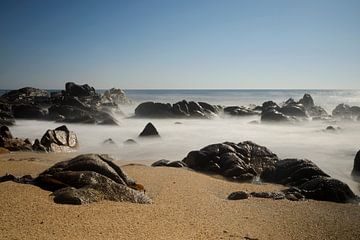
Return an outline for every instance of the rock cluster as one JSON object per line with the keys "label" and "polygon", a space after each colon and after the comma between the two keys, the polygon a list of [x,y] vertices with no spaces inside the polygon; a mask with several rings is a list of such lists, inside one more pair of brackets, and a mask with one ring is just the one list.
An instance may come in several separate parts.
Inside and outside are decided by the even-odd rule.
{"label": "rock cluster", "polygon": [[6,149],[10,151],[26,151],[49,152],[70,152],[75,150],[78,146],[78,142],[76,134],[68,129],[65,125],[64,125],[52,130],[48,130],[43,136],[40,141],[36,139],[33,144],[29,139],[15,138],[12,135],[8,127],[6,126],[0,126],[0,147]]}
{"label": "rock cluster", "polygon": [[136,203],[151,203],[151,200],[144,192],[143,186],[136,183],[125,174],[120,167],[115,164],[111,158],[106,155],[92,154],[81,155],[69,160],[57,163],[42,173],[33,180],[30,175],[21,178],[17,178],[11,175],[7,175],[0,178],[0,181],[13,181],[21,183],[30,183],[38,186],[44,189],[53,191],[54,202],[65,204],[74,204],[78,205],[106,200],[123,202],[124,201]]}
{"label": "rock cluster", "polygon": [[114,125],[118,124],[111,112],[112,110],[117,111],[119,104],[123,104],[132,102],[125,96],[125,93],[119,89],[112,89],[106,92],[102,95],[97,93],[94,88],[87,84],[79,85],[71,82],[65,83],[65,91],[50,93],[44,90],[28,87],[6,93],[0,97],[0,124],[5,125],[13,125],[16,118],[23,119],[29,119],[50,120],[60,122],[83,123],[111,124]]}
{"label": "rock cluster", "polygon": [[[284,198],[292,200],[300,200],[304,198],[327,201],[340,202],[346,202],[359,201],[359,199],[351,190],[348,185],[336,179],[331,178],[312,162],[304,159],[288,159],[280,160],[275,154],[265,147],[261,146],[249,141],[245,141],[237,144],[229,142],[209,145],[199,150],[189,152],[187,156],[181,161],[170,162],[166,160],[161,160],[156,162],[151,166],[166,166],[187,167],[197,171],[219,174],[232,180],[243,181],[252,181],[255,177],[259,177],[261,181],[276,183],[285,185],[291,187],[284,192]],[[269,198],[277,198],[280,194],[261,194],[255,193],[250,196],[257,197],[264,197],[269,195]],[[235,195],[231,197],[237,198]]]}
{"label": "rock cluster", "polygon": [[196,102],[192,101],[188,102],[184,100],[174,104],[166,103],[145,102],[138,105],[135,111],[135,117],[144,117],[165,118],[169,118],[173,117],[186,118],[192,117],[193,118],[210,118],[214,116],[220,111],[220,107],[203,102]]}
{"label": "rock cluster", "polygon": [[337,105],[333,111],[332,110],[332,114],[335,118],[346,119],[352,119],[359,120],[360,116],[360,107],[358,106],[351,106],[342,103],[342,104]]}
{"label": "rock cluster", "polygon": [[296,102],[294,99],[290,98],[284,103],[280,106],[274,102],[270,101],[264,102],[262,106],[261,121],[266,122],[277,122],[281,121],[285,122],[292,121],[298,119],[302,119],[310,117],[317,118],[321,118],[328,117],[327,112],[321,107],[315,105],[311,95],[307,94],[304,94],[303,98]]}

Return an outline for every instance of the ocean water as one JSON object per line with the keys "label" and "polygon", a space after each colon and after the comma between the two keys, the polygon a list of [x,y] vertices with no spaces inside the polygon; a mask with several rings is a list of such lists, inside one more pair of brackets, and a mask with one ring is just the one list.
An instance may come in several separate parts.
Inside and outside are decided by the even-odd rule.
{"label": "ocean water", "polygon": [[[126,95],[134,101],[133,105],[120,107],[126,116],[119,115],[115,116],[120,121],[120,126],[100,126],[77,124],[67,124],[68,128],[77,134],[80,144],[79,153],[86,153],[90,152],[99,153],[108,153],[120,160],[148,164],[160,159],[179,160],[185,157],[188,152],[201,148],[209,144],[226,141],[239,142],[249,140],[267,147],[282,158],[307,158],[316,163],[319,167],[332,176],[346,182],[355,192],[359,194],[359,184],[352,179],[350,175],[353,165],[354,156],[360,148],[360,122],[343,121],[337,122],[307,121],[291,125],[249,124],[254,120],[259,120],[259,116],[247,117],[228,117],[224,116],[210,120],[188,119],[139,119],[131,118],[138,103],[146,101],[168,102],[172,103],[185,99],[223,105],[237,105],[260,104],[265,101],[270,100],[280,103],[291,97],[296,100],[302,97],[304,93],[310,93],[316,104],[322,106],[330,113],[334,107],[340,103],[360,106],[360,90],[355,90],[127,90]],[[42,136],[47,129],[52,129],[60,125],[59,123],[29,120],[18,120],[11,130],[16,137],[27,137],[33,140]],[[139,139],[138,135],[148,122],[153,122],[162,137],[158,139]],[[328,125],[339,126],[341,130],[334,133],[323,131]],[[134,139],[139,143],[134,145],[124,145],[124,141],[130,138]],[[115,145],[104,145],[103,141],[111,137],[116,143]],[[179,121],[183,124],[174,124]]]}

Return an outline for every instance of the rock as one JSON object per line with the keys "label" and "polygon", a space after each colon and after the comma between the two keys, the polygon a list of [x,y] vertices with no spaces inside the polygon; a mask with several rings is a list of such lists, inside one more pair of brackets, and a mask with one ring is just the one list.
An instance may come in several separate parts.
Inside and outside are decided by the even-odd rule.
{"label": "rock", "polygon": [[218,107],[214,105],[209,104],[205,102],[198,102],[198,103],[203,109],[211,112],[216,114],[217,113],[220,111],[219,107]]}
{"label": "rock", "polygon": [[93,124],[96,123],[94,116],[87,111],[76,107],[65,105],[54,105],[49,108],[49,118],[58,122],[79,123],[89,124]]}
{"label": "rock", "polygon": [[136,107],[135,111],[135,115],[139,117],[170,117],[172,116],[171,105],[169,104],[160,103],[148,102],[144,102],[146,103],[142,103]]}
{"label": "rock", "polygon": [[325,130],[327,131],[334,132],[337,130],[336,128],[330,125],[331,126],[327,126]]}
{"label": "rock", "polygon": [[38,186],[44,189],[53,191],[54,200],[56,203],[69,204],[84,204],[103,200],[118,201],[126,201],[136,203],[151,203],[151,199],[141,191],[136,189],[143,189],[142,185],[136,183],[125,174],[120,167],[113,163],[113,160],[106,155],[90,154],[84,154],[69,160],[57,163],[43,172],[36,179],[28,178],[17,178],[11,175],[2,176],[0,181],[13,181],[23,183],[30,183]]}
{"label": "rock", "polygon": [[153,165],[150,166],[154,167],[165,166],[169,165],[167,164],[171,162],[168,160],[162,159],[160,160],[159,160],[151,164]]}
{"label": "rock", "polygon": [[190,168],[199,171],[210,172],[220,174],[233,180],[244,181],[250,181],[257,175],[261,173],[263,169],[274,165],[274,164],[278,159],[276,155],[266,148],[258,145],[249,141],[245,141],[237,144],[229,142],[209,145],[197,151],[191,151],[182,161]]}
{"label": "rock", "polygon": [[0,137],[2,138],[6,138],[10,139],[13,138],[12,133],[11,135],[10,129],[6,126],[1,126],[0,129]]}
{"label": "rock", "polygon": [[170,162],[166,165],[169,167],[173,167],[178,168],[187,167],[187,166],[184,162],[180,161],[172,161],[174,162]]}
{"label": "rock", "polygon": [[257,198],[270,198],[276,200],[286,199],[285,198],[285,194],[281,192],[254,192],[250,193],[251,196]]}
{"label": "rock", "polygon": [[47,151],[46,147],[42,145],[38,139],[37,138],[34,142],[34,144],[32,146],[33,151],[42,152],[47,152]]}
{"label": "rock", "polygon": [[88,84],[80,85],[78,85],[72,82],[67,82],[65,85],[65,91],[67,95],[72,96],[84,97],[85,96],[94,96],[96,93],[94,88],[89,86]]}
{"label": "rock", "polygon": [[274,109],[268,109],[270,110],[263,111],[261,117],[261,121],[264,122],[289,122],[291,119],[287,116],[280,112]]}
{"label": "rock", "polygon": [[228,197],[228,200],[240,200],[247,199],[249,198],[249,194],[247,192],[243,191],[239,191],[231,193]]}
{"label": "rock", "polygon": [[128,140],[124,141],[124,144],[130,145],[137,144],[137,142],[135,140],[131,139],[126,139]]}
{"label": "rock", "polygon": [[360,109],[360,108],[355,106],[351,107],[349,105],[345,104],[339,104],[332,112],[332,114],[334,117],[346,119],[350,119],[355,118],[359,115],[358,113],[358,109]]}
{"label": "rock", "polygon": [[347,185],[338,180],[331,178],[313,163],[311,161],[303,159],[285,159],[280,161],[276,162],[275,166],[264,170],[261,175],[262,180],[295,187],[299,189],[303,195],[307,198],[318,200],[340,202],[348,202],[355,201],[357,198]]}
{"label": "rock", "polygon": [[40,143],[45,147],[47,151],[52,152],[70,152],[75,151],[78,146],[78,142],[76,134],[73,132],[68,130],[68,128],[64,125],[61,126],[53,130],[49,130],[45,133],[41,139]]}
{"label": "rock", "polygon": [[314,101],[310,94],[304,94],[303,98],[299,100],[299,103],[303,105],[306,109],[310,109],[315,106]]}
{"label": "rock", "polygon": [[293,105],[289,105],[283,106],[280,110],[280,112],[288,116],[290,116],[304,118],[308,117],[305,109],[302,105],[298,105],[297,104]]}
{"label": "rock", "polygon": [[30,151],[32,150],[32,146],[30,141],[28,139],[14,138],[11,133],[8,127],[6,126],[1,126],[0,129],[0,147],[3,148],[4,148],[10,151]]}
{"label": "rock", "polygon": [[250,116],[259,114],[252,109],[246,107],[232,106],[228,106],[230,107],[225,107],[223,110],[225,111],[223,112],[232,116]]}
{"label": "rock", "polygon": [[46,115],[47,115],[47,111],[40,107],[40,106],[32,104],[19,104],[17,105],[13,105],[12,108],[13,115],[15,118],[28,119],[45,119]]}
{"label": "rock", "polygon": [[140,133],[139,137],[150,137],[148,136],[155,137],[160,137],[160,136],[157,130],[154,125],[150,122],[145,126],[145,127],[143,131]]}
{"label": "rock", "polygon": [[115,145],[116,144],[114,140],[111,138],[109,138],[105,140],[104,139],[103,144],[108,145]]}
{"label": "rock", "polygon": [[6,103],[0,99],[0,125],[4,125],[9,126],[13,125],[15,123],[15,119],[12,113],[11,112],[11,106],[7,103]]}
{"label": "rock", "polygon": [[36,104],[49,103],[50,99],[50,96],[48,92],[44,90],[39,89],[30,87],[26,87],[19,89],[10,91],[2,95],[1,98],[5,99],[13,104],[15,103],[18,104],[18,103],[25,104]]}
{"label": "rock", "polygon": [[360,177],[360,150],[359,150],[356,155],[354,159],[354,163],[352,173],[351,172],[352,176],[356,177]]}
{"label": "rock", "polygon": [[0,147],[0,154],[6,154],[11,152],[7,149],[2,147]]}

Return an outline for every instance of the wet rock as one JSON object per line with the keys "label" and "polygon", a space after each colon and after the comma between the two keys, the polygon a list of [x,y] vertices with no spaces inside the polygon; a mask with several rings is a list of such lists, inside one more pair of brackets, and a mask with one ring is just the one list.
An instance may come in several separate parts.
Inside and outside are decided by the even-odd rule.
{"label": "wet rock", "polygon": [[0,137],[3,138],[9,138],[9,139],[13,138],[12,133],[11,135],[10,129],[6,126],[1,126],[0,129]]}
{"label": "wet rock", "polygon": [[305,108],[301,105],[293,104],[295,105],[289,105],[283,106],[280,110],[280,112],[288,116],[290,116],[304,118],[308,117]]}
{"label": "wet rock", "polygon": [[333,127],[335,126],[328,125],[330,126],[327,126],[325,130],[329,132],[334,132],[338,130],[338,128]]}
{"label": "wet rock", "polygon": [[12,113],[9,111],[0,110],[0,125],[4,125],[9,126],[14,125],[15,121],[15,119]]}
{"label": "wet rock", "polygon": [[249,194],[247,192],[243,191],[239,191],[231,193],[228,197],[228,200],[240,200],[247,199],[249,198]]}
{"label": "wet rock", "polygon": [[354,163],[352,173],[351,172],[352,176],[359,177],[360,177],[360,150],[359,150],[356,155],[354,159]]}
{"label": "wet rock", "polygon": [[148,102],[144,102],[137,106],[135,110],[135,115],[139,117],[170,117],[172,116],[171,105],[169,104],[160,103]]}
{"label": "wet rock", "polygon": [[37,138],[34,142],[34,144],[32,146],[33,151],[42,152],[47,152],[47,151],[46,147],[42,145],[38,139]]}
{"label": "wet rock", "polygon": [[250,193],[251,196],[257,198],[270,198],[276,200],[286,199],[285,198],[285,194],[281,192],[254,192]]}
{"label": "wet rock", "polygon": [[288,122],[292,120],[289,117],[282,113],[274,109],[269,109],[267,110],[262,112],[261,119],[262,122]]}
{"label": "wet rock", "polygon": [[360,107],[356,106],[352,106],[350,107],[349,105],[345,104],[342,103],[337,106],[336,107],[332,112],[332,115],[335,117],[345,119],[356,119],[360,114]]}
{"label": "wet rock", "polygon": [[76,134],[73,132],[68,130],[68,128],[64,125],[61,126],[53,130],[49,130],[45,133],[41,139],[40,143],[45,147],[47,151],[52,152],[70,152],[75,151],[78,146],[78,142]]}
{"label": "wet rock", "polygon": [[14,138],[11,133],[8,127],[6,126],[1,126],[0,129],[0,147],[3,148],[4,148],[10,151],[30,151],[32,150],[32,146],[31,142],[27,139],[18,138]]}
{"label": "wet rock", "polygon": [[180,161],[172,161],[174,162],[170,162],[166,165],[169,167],[173,167],[178,168],[188,167],[187,166],[184,162]]}
{"label": "wet rock", "polygon": [[160,136],[157,130],[154,125],[150,122],[145,126],[145,127],[143,131],[140,133],[139,137],[150,137],[148,136],[154,137],[158,137]]}
{"label": "wet rock", "polygon": [[299,100],[298,104],[299,103],[302,104],[306,109],[310,109],[315,106],[314,101],[310,94],[304,94],[303,98]]}

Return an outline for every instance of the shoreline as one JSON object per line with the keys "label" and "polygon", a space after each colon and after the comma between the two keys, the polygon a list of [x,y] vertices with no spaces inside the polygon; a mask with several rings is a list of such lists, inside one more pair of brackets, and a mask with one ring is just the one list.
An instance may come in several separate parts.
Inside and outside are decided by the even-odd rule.
{"label": "shoreline", "polygon": [[[353,204],[342,204],[309,200],[296,202],[281,200],[250,198],[246,200],[230,201],[225,198],[233,191],[276,191],[285,187],[274,184],[255,184],[231,182],[226,180],[183,169],[160,167],[158,168],[118,161],[127,174],[145,186],[146,192],[153,200],[153,204],[147,205],[105,201],[77,206],[56,204],[52,200],[49,192],[34,186],[6,182],[0,184],[0,191],[2,196],[7,196],[0,199],[1,217],[0,235],[4,238],[21,239],[44,239],[50,236],[55,239],[65,238],[70,239],[86,238],[97,239],[207,239],[344,239],[358,239],[360,235],[360,206]],[[15,175],[30,174],[34,176],[56,162],[73,157],[77,153],[65,154],[12,153],[7,155],[0,155],[0,174],[11,173]],[[16,160],[8,161],[9,155]]]}

